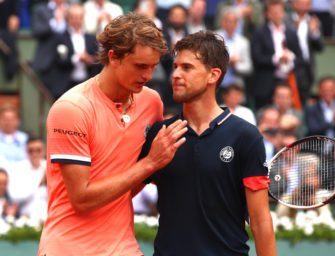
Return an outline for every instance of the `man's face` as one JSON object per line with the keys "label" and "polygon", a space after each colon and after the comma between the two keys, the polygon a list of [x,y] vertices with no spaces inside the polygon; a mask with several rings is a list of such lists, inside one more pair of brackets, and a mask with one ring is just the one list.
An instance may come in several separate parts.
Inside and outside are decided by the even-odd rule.
{"label": "man's face", "polygon": [[79,7],[71,7],[70,11],[69,11],[67,19],[68,23],[69,26],[76,30],[80,30],[82,28],[84,19],[84,9],[78,6]]}
{"label": "man's face", "polygon": [[12,134],[18,129],[19,123],[19,119],[16,112],[15,111],[7,110],[2,113],[0,117],[0,130],[6,134]]}
{"label": "man's face", "polygon": [[123,88],[134,93],[139,93],[142,89],[145,84],[152,78],[152,73],[160,60],[160,53],[152,48],[148,46],[144,46],[137,44],[134,49],[134,53],[127,54],[126,56],[121,59],[115,59],[110,56],[110,65],[107,67],[114,70],[112,71],[115,75],[115,80],[114,82],[118,84],[120,88]]}
{"label": "man's face", "polygon": [[232,13],[227,13],[222,19],[221,25],[226,32],[231,35],[232,34],[233,34],[237,26],[238,22],[238,18],[236,14]]}
{"label": "man's face", "polygon": [[298,14],[303,15],[309,12],[311,8],[311,1],[309,0],[295,0],[292,2],[292,6],[293,8]]}
{"label": "man's face", "polygon": [[66,0],[51,0],[54,2],[58,5],[60,5],[66,2]]}
{"label": "man's face", "polygon": [[172,75],[172,81],[173,97],[176,102],[182,102],[187,103],[195,100],[200,98],[207,90],[208,79],[210,78],[211,73],[199,59],[197,58],[195,53],[189,50],[183,50],[180,52],[178,52],[174,62],[174,71]]}
{"label": "man's face", "polygon": [[281,25],[283,22],[284,17],[285,15],[285,11],[283,5],[279,4],[274,4],[269,6],[266,12],[266,17],[267,15],[268,20],[275,24],[277,26]]}
{"label": "man's face", "polygon": [[279,109],[284,110],[285,110],[291,107],[292,105],[292,96],[291,91],[289,88],[283,87],[280,87],[276,88],[273,99],[274,103],[278,106]]}
{"label": "man's face", "polygon": [[184,10],[180,7],[175,7],[170,13],[168,19],[171,26],[176,30],[181,30],[186,24],[187,20],[187,16]]}
{"label": "man's face", "polygon": [[39,163],[41,159],[45,157],[45,148],[43,142],[39,140],[35,140],[37,141],[32,141],[27,144],[26,148],[28,157],[31,162],[37,164]]}
{"label": "man's face", "polygon": [[327,79],[322,82],[322,83],[319,87],[318,93],[320,97],[321,98],[326,102],[329,104],[331,103],[335,96],[335,81],[334,81],[331,79]]}

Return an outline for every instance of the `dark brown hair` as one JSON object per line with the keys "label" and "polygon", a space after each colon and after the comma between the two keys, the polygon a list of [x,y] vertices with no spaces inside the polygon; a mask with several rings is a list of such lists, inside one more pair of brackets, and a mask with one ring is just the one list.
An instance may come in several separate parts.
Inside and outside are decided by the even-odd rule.
{"label": "dark brown hair", "polygon": [[218,68],[223,72],[217,82],[217,88],[221,83],[228,68],[229,60],[229,54],[225,45],[224,39],[220,36],[210,31],[199,31],[199,32],[189,35],[185,37],[181,40],[177,42],[173,50],[174,57],[179,51],[186,50],[190,50],[195,53],[199,59],[208,69],[214,68]]}

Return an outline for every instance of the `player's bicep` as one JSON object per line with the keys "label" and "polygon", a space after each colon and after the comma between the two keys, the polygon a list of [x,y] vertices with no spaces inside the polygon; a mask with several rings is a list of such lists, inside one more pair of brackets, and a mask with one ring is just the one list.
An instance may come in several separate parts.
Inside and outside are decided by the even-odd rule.
{"label": "player's bicep", "polygon": [[245,188],[245,192],[248,210],[251,222],[254,221],[254,222],[259,220],[262,221],[262,217],[263,218],[269,215],[269,207],[268,194],[268,190],[266,189],[262,189],[255,191],[252,190],[248,188]]}
{"label": "player's bicep", "polygon": [[86,190],[90,180],[90,167],[85,165],[73,164],[65,163],[61,163],[59,164],[61,172],[70,201],[74,209],[76,209],[77,204],[78,205],[85,200],[85,190]]}

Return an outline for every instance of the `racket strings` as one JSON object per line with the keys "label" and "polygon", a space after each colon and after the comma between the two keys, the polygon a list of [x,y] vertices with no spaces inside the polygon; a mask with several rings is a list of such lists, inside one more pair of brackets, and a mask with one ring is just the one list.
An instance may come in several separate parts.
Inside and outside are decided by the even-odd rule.
{"label": "racket strings", "polygon": [[307,140],[297,144],[285,150],[271,163],[269,176],[270,180],[270,185],[269,189],[271,196],[289,206],[298,207],[314,207],[326,201],[335,193],[334,186],[335,177],[334,170],[335,165],[334,156],[334,146],[333,142],[325,139],[320,139],[316,140]]}

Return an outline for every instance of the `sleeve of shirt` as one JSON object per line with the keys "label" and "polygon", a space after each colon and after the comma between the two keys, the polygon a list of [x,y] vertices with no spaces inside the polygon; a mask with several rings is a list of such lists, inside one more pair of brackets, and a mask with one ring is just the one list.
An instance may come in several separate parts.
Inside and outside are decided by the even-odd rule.
{"label": "sleeve of shirt", "polygon": [[[159,123],[155,123],[152,127],[148,132],[147,135],[146,140],[142,148],[142,150],[139,156],[139,160],[147,156],[150,150],[151,146],[152,143],[157,134],[162,126],[162,124],[160,121]],[[151,176],[144,180],[143,183],[148,184],[152,182],[153,182],[153,176]]]}
{"label": "sleeve of shirt", "polygon": [[244,141],[250,141],[249,145],[244,144],[245,151],[244,152],[244,159],[246,160],[243,164],[243,182],[244,186],[254,191],[262,189],[267,189],[269,183],[268,174],[268,170],[265,164],[266,163],[265,150],[262,136],[257,130],[256,126],[253,132],[248,133],[248,138],[245,138]]}
{"label": "sleeve of shirt", "polygon": [[50,154],[51,163],[71,163],[91,166],[91,161],[89,143],[89,123],[88,114],[85,112],[78,106],[70,102],[62,101],[54,104],[50,111],[47,122],[48,142],[48,154]]}

